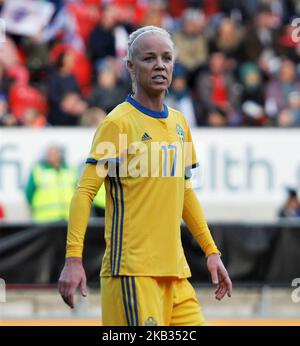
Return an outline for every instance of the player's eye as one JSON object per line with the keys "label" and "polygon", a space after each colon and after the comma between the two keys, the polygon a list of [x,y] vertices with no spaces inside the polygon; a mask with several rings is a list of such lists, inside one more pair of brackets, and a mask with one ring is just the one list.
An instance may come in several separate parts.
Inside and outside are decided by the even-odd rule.
{"label": "player's eye", "polygon": [[149,61],[153,60],[153,57],[149,56],[145,58],[144,57],[144,61]]}

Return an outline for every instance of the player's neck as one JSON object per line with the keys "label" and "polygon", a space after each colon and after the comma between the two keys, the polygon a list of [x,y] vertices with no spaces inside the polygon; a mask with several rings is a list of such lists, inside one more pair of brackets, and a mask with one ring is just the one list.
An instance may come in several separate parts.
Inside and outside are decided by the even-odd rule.
{"label": "player's neck", "polygon": [[142,92],[137,90],[132,97],[143,106],[154,111],[156,111],[160,112],[164,110],[164,94],[161,94],[157,96],[150,96]]}

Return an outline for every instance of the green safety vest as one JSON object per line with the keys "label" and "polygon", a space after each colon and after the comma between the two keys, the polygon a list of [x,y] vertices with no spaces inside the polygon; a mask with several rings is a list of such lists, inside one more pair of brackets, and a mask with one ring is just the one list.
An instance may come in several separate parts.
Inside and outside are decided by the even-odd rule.
{"label": "green safety vest", "polygon": [[44,168],[38,164],[33,170],[33,174],[36,187],[32,202],[33,217],[36,222],[48,222],[68,219],[70,202],[73,195],[76,181],[76,174],[72,169],[63,167],[58,169],[50,168]]}

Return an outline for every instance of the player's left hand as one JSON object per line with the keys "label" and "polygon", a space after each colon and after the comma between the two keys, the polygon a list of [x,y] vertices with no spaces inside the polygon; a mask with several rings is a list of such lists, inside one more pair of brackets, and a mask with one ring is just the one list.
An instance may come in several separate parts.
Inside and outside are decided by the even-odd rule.
{"label": "player's left hand", "polygon": [[232,291],[232,283],[229,276],[219,255],[217,254],[212,254],[208,256],[207,261],[207,268],[211,275],[212,281],[216,286],[215,297],[218,300],[220,300],[225,296],[226,292],[228,297],[231,297]]}

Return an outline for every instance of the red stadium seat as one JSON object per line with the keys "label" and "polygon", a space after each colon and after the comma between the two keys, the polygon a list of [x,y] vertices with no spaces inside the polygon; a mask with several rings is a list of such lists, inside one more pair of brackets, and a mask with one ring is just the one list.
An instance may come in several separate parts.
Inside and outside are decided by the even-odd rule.
{"label": "red stadium seat", "polygon": [[15,84],[21,85],[27,85],[29,81],[30,77],[29,72],[25,66],[21,64],[17,65],[15,65],[9,66],[7,70],[7,74],[9,78],[15,81]]}
{"label": "red stadium seat", "polygon": [[45,114],[47,110],[47,103],[45,98],[41,92],[34,88],[28,85],[17,84],[12,86],[9,93],[9,102],[12,112],[16,117],[16,118],[21,119],[23,115],[28,108],[34,108],[41,112],[41,113]]}
{"label": "red stadium seat", "polygon": [[72,3],[68,5],[68,10],[73,16],[76,20],[78,26],[78,30],[81,37],[86,44],[90,34],[94,27],[99,23],[100,19],[100,10],[99,6],[96,6],[92,3],[84,3],[72,4]]}

